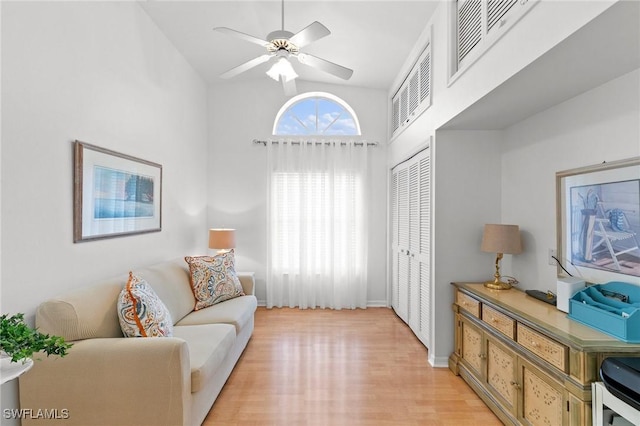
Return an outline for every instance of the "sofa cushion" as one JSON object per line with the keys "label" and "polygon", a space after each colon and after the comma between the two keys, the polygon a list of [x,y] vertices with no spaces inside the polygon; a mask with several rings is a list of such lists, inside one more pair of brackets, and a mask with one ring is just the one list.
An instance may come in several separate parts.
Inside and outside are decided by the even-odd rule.
{"label": "sofa cushion", "polygon": [[195,310],[205,308],[230,299],[244,295],[243,289],[235,271],[234,262],[234,250],[219,254],[215,256],[199,256],[195,257],[187,256],[185,260],[189,266],[191,277],[191,284],[196,301]]}
{"label": "sofa cushion", "polygon": [[195,303],[195,299],[190,284],[189,270],[181,257],[173,260],[163,262],[141,269],[134,270],[135,275],[139,276],[147,281],[167,307],[174,322],[174,324],[193,310]]}
{"label": "sofa cushion", "polygon": [[236,339],[235,329],[232,325],[226,324],[201,324],[203,325],[181,326],[174,327],[174,336],[185,340],[189,349],[189,355],[191,370],[191,392],[194,393],[199,391],[211,379],[230,351],[234,344]]}
{"label": "sofa cushion", "polygon": [[122,290],[118,298],[117,309],[120,325],[123,333],[125,337],[170,337],[173,333],[173,324],[170,313],[167,308],[154,291],[152,287],[143,279],[141,279],[130,272],[128,281]]}
{"label": "sofa cushion", "polygon": [[222,302],[207,308],[192,312],[176,324],[178,326],[219,323],[230,324],[234,326],[238,335],[245,325],[250,322],[257,307],[257,300],[255,296],[251,295],[246,295]]}

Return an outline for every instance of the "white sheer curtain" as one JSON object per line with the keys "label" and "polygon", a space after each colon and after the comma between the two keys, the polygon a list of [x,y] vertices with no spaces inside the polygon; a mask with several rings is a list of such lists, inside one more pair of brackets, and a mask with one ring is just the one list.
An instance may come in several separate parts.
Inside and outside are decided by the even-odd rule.
{"label": "white sheer curtain", "polygon": [[367,236],[369,193],[368,176],[369,148],[360,142],[295,142],[282,140],[278,143],[267,141],[269,179],[268,186],[268,249],[267,282],[267,307],[334,308],[365,308],[367,295]]}

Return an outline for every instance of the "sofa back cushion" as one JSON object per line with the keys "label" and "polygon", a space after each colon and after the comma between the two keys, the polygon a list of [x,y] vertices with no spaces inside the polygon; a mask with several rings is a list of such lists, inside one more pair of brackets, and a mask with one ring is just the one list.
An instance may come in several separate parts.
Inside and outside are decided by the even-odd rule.
{"label": "sofa back cushion", "polygon": [[[93,285],[82,287],[44,302],[36,310],[36,325],[40,332],[63,337],[68,341],[97,338],[123,337],[117,312],[117,304],[118,296],[128,280],[128,274],[124,273],[120,275]],[[180,259],[163,262],[147,268],[133,270],[134,274],[146,280],[168,309],[174,323],[180,320],[194,309],[195,301],[190,285],[188,270],[184,260]]]}
{"label": "sofa back cushion", "polygon": [[146,281],[152,288],[168,309],[174,324],[179,321],[194,310],[196,301],[191,288],[188,268],[183,258],[164,262],[142,269],[134,269],[133,273]]}

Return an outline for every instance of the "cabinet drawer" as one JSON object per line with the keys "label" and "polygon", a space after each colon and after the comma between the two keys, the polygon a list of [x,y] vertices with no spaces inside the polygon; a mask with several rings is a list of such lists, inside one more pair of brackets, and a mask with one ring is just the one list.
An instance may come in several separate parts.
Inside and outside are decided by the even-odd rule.
{"label": "cabinet drawer", "polygon": [[499,331],[511,339],[514,339],[515,331],[515,321],[508,316],[486,305],[482,305],[482,320],[490,326],[495,329]]}
{"label": "cabinet drawer", "polygon": [[517,325],[517,342],[524,347],[552,365],[558,368],[564,372],[566,372],[568,348],[541,334],[519,323]]}
{"label": "cabinet drawer", "polygon": [[456,295],[457,304],[463,309],[467,311],[477,318],[480,318],[480,302],[474,298],[463,293],[457,290],[457,297]]}

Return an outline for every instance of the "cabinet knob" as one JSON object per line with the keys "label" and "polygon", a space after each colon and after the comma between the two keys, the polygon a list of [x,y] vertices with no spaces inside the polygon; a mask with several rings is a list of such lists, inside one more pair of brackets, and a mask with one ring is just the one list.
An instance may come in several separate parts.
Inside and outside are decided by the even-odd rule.
{"label": "cabinet knob", "polygon": [[481,353],[482,354],[478,354],[478,357],[482,359],[486,359],[486,355]]}
{"label": "cabinet knob", "polygon": [[522,388],[521,387],[519,383],[514,381],[511,381],[510,384],[518,389]]}

